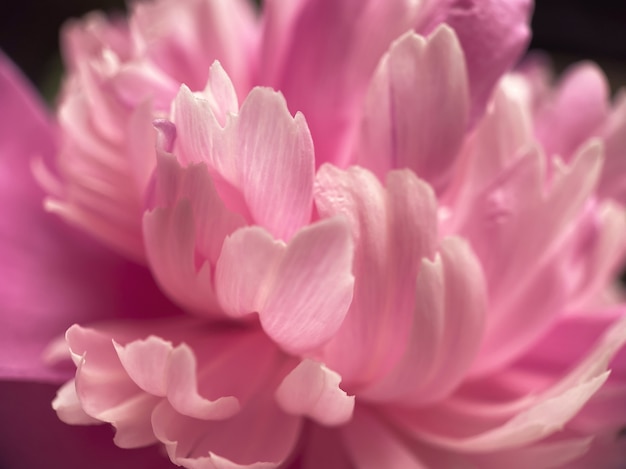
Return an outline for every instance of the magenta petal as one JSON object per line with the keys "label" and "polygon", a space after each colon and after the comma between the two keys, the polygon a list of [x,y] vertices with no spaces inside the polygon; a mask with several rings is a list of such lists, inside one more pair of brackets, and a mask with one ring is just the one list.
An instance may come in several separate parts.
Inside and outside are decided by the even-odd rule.
{"label": "magenta petal", "polygon": [[437,24],[444,23],[453,29],[458,37],[466,58],[470,85],[471,107],[470,115],[473,123],[481,116],[495,86],[500,77],[518,61],[528,42],[530,35],[528,24],[533,5],[531,0],[450,0],[428,2],[425,7],[427,13],[419,20],[428,22],[417,28],[419,32],[429,33]]}

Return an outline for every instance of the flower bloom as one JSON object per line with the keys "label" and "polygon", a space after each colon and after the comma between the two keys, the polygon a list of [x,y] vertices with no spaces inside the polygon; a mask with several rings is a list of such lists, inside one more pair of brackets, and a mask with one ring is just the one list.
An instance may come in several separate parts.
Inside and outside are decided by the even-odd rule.
{"label": "flower bloom", "polygon": [[[8,64],[3,63],[0,87],[14,131],[3,137],[0,201],[5,212],[0,249],[12,278],[0,291],[0,303],[7,322],[0,370],[5,378],[64,382],[52,404],[60,420],[73,425],[113,424],[118,448],[159,447],[167,456],[141,452],[144,464],[207,469],[248,468],[485,468],[616,467],[625,459],[619,434],[626,421],[626,369],[622,349],[626,339],[624,306],[613,280],[623,263],[626,222],[624,215],[626,109],[623,96],[611,108],[603,75],[591,64],[579,65],[553,87],[545,65],[536,57],[509,72],[527,43],[528,1],[444,2],[299,0],[288,5],[268,0],[259,15],[245,1],[162,0],[132,5],[128,21],[93,15],[67,26],[63,37],[68,70],[55,125],[48,122]],[[116,453],[109,465],[136,467],[138,453]],[[70,377],[66,365],[70,358],[76,366]],[[29,466],[26,455],[12,465]]]}

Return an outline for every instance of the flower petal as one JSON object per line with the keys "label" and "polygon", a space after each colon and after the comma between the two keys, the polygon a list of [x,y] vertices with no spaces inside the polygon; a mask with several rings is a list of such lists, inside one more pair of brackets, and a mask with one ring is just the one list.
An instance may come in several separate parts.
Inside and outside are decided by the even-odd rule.
{"label": "flower petal", "polygon": [[306,358],[284,378],[276,391],[277,402],[284,411],[292,415],[299,415],[308,416],[320,424],[331,426],[344,424],[351,419],[355,403],[355,397],[347,395],[339,386],[341,377],[321,364]]}
{"label": "flower petal", "polygon": [[463,53],[453,30],[441,25],[427,40],[411,32],[405,35],[393,44],[390,50],[381,60],[369,86],[365,101],[365,108],[355,158],[357,162],[376,173],[381,181],[390,168],[410,168],[421,178],[427,181],[440,192],[452,170],[466,130],[469,110],[469,94]]}
{"label": "flower petal", "polygon": [[271,338],[287,351],[298,354],[318,347],[329,340],[341,324],[352,298],[353,280],[351,269],[353,255],[351,238],[346,223],[338,218],[316,223],[298,232],[287,245],[274,239],[258,227],[244,228],[237,231],[225,240],[221,256],[217,264],[215,282],[218,297],[223,308],[231,315],[239,316],[258,311],[262,327]]}

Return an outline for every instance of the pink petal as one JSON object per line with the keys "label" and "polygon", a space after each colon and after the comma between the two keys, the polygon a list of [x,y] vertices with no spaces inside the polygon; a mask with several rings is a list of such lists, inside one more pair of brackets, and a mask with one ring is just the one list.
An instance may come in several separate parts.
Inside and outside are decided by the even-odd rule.
{"label": "pink petal", "polygon": [[[518,400],[499,403],[451,399],[435,408],[398,413],[392,412],[397,423],[419,439],[455,451],[478,453],[520,448],[556,433],[578,413],[605,382],[609,374],[606,370],[610,361],[626,342],[626,322],[623,318],[609,329],[580,363],[565,376],[541,393],[528,395]],[[472,422],[482,428],[476,431],[462,422]]]}
{"label": "pink petal", "polygon": [[466,130],[469,107],[469,95],[463,53],[452,29],[441,25],[427,40],[412,33],[407,34],[394,43],[389,51],[381,60],[369,86],[359,140],[356,150],[356,161],[376,173],[381,180],[390,168],[410,168],[421,178],[427,181],[438,191],[443,187],[453,167]]}
{"label": "pink petal", "polygon": [[347,395],[339,386],[341,379],[339,375],[321,364],[311,360],[305,359],[287,375],[276,390],[276,398],[279,405],[284,411],[292,415],[308,416],[317,422],[329,426],[342,425],[351,419],[355,403],[355,397]]}
{"label": "pink petal", "polygon": [[417,31],[428,35],[437,25],[444,23],[451,27],[458,37],[466,59],[469,79],[471,102],[470,121],[475,122],[481,116],[495,86],[501,76],[517,62],[527,45],[530,35],[528,24],[533,5],[531,0],[490,0],[482,1],[470,0],[426,1],[418,21]]}
{"label": "pink petal", "polygon": [[337,371],[350,386],[370,382],[388,373],[404,352],[407,345],[415,300],[415,283],[421,258],[434,256],[437,237],[436,201],[432,190],[408,170],[391,172],[388,176],[386,191],[373,174],[357,167],[342,171],[328,164],[319,169],[316,185],[316,204],[323,217],[341,214],[349,220],[357,248],[355,255],[355,296],[345,321],[337,335],[325,348],[324,361],[332,369]]}
{"label": "pink petal", "polygon": [[[313,144],[304,117],[299,113],[292,117],[282,96],[268,89],[254,88],[244,102],[238,115],[226,120],[225,128],[221,127],[209,101],[200,96],[194,96],[184,86],[176,99],[174,118],[178,131],[177,145],[186,162],[206,161],[212,176],[215,172],[224,182],[218,181],[218,190],[228,206],[233,188],[240,193],[254,222],[265,227],[277,238],[287,240],[311,219],[312,189],[314,174],[314,159]],[[229,206],[237,207],[241,203],[236,200],[231,202]],[[291,197],[283,197],[288,192]]]}
{"label": "pink petal", "polygon": [[349,157],[347,142],[350,133],[355,124],[356,111],[377,62],[392,41],[410,28],[419,8],[415,2],[399,1],[394,2],[349,0],[336,1],[332,0],[315,1],[302,0],[285,9],[284,2],[270,1],[263,7],[267,24],[263,40],[260,82],[283,92],[292,112],[301,111],[307,118],[316,146],[316,156],[318,163],[329,162],[344,165]]}
{"label": "pink petal", "polygon": [[415,291],[416,301],[410,339],[405,354],[386,379],[364,392],[364,396],[387,401],[392,400],[405,404],[418,405],[439,401],[452,392],[466,376],[468,370],[473,363],[480,347],[484,330],[487,308],[486,287],[478,261],[467,244],[459,238],[445,238],[441,244],[440,251],[433,262],[427,259],[422,261]]}
{"label": "pink petal", "polygon": [[[551,317],[564,307],[570,294],[562,273],[561,252],[567,249],[574,233],[570,228],[596,184],[602,158],[599,145],[592,143],[581,149],[569,167],[556,165],[550,188],[546,192],[542,155],[532,151],[512,165],[473,201],[472,216],[461,231],[470,241],[483,266],[490,290],[490,315],[482,351],[476,363],[475,371],[491,369],[511,359],[522,351],[549,326]],[[540,219],[543,229],[529,231],[524,229]]]}
{"label": "pink petal", "polygon": [[[609,87],[605,77],[601,70],[596,65],[589,63],[583,63],[574,66],[565,72],[552,99],[546,102],[535,118],[535,130],[537,137],[544,147],[546,154],[550,156],[557,154],[567,161],[573,156],[578,147],[593,135],[608,115]],[[579,112],[582,108],[586,112]]]}
{"label": "pink petal", "polygon": [[174,411],[168,403],[164,402],[156,408],[152,417],[152,423],[156,435],[165,446],[172,461],[177,464],[195,468],[227,469],[239,465],[246,468],[274,468],[287,458],[293,449],[299,436],[301,423],[299,418],[289,416],[278,409],[267,393],[258,393],[254,401],[249,403],[240,413],[230,419],[218,422],[197,420],[182,416]]}
{"label": "pink petal", "polygon": [[253,50],[256,34],[254,13],[248,2],[237,0],[229,2],[208,2],[196,0],[185,0],[175,3],[162,2],[133,4],[131,27],[139,40],[139,46],[144,48],[147,56],[158,66],[179,83],[185,83],[195,90],[201,89],[205,84],[209,67],[214,60],[219,60],[232,77],[237,89],[245,93],[249,88],[251,63],[254,63]]}
{"label": "pink petal", "polygon": [[92,321],[104,317],[140,317],[146,314],[170,315],[177,310],[163,298],[145,269],[124,260],[76,233],[42,209],[43,193],[31,176],[30,162],[34,158],[50,159],[55,149],[53,131],[40,104],[6,59],[0,57],[0,93],[5,113],[0,113],[0,154],[2,159],[0,171],[0,204],[3,216],[0,222],[0,275],[4,280],[0,285],[0,307],[3,325],[0,331],[0,374],[5,377],[63,382],[69,378],[68,370],[48,368],[42,359],[43,351],[51,340],[62,335],[72,323]]}
{"label": "pink petal", "polygon": [[221,256],[217,264],[215,282],[217,294],[222,306],[230,315],[239,316],[258,311],[262,327],[271,338],[287,351],[297,354],[316,348],[328,341],[340,326],[352,298],[353,278],[351,271],[353,253],[352,240],[345,222],[338,218],[316,223],[299,231],[287,245],[279,241],[275,241],[264,231],[257,227],[240,229],[225,240]]}

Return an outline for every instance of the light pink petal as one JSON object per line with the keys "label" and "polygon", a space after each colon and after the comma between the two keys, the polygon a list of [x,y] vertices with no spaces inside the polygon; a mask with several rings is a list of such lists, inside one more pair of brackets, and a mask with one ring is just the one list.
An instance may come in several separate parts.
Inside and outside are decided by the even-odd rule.
{"label": "light pink petal", "polygon": [[156,440],[149,424],[149,416],[159,399],[142,391],[126,373],[118,359],[112,342],[108,335],[99,331],[72,326],[68,331],[66,337],[77,365],[76,382],[76,394],[85,413],[101,421],[112,423],[116,429],[115,442],[118,446],[128,448],[145,446],[154,443]]}
{"label": "light pink petal", "polygon": [[503,79],[495,89],[492,101],[485,111],[485,115],[478,123],[475,130],[464,143],[461,158],[463,162],[456,172],[449,188],[442,197],[445,204],[451,207],[449,219],[444,220],[443,228],[447,234],[455,234],[467,217],[472,217],[472,212],[468,209],[474,195],[490,184],[514,161],[535,145],[530,112],[524,102],[523,85],[517,77],[508,76]]}
{"label": "light pink petal", "polygon": [[308,416],[317,422],[329,426],[342,425],[351,419],[355,403],[355,397],[347,395],[339,386],[341,379],[339,375],[321,364],[309,359],[305,359],[284,378],[276,391],[276,398],[279,405],[284,411],[292,415]]}
{"label": "light pink petal", "polygon": [[445,238],[441,244],[440,252],[433,261],[423,259],[415,290],[416,301],[410,339],[405,354],[385,380],[364,391],[363,395],[377,399],[391,400],[412,405],[421,405],[438,401],[453,391],[465,377],[479,350],[484,330],[487,307],[486,287],[479,263],[468,245],[459,238]]}
{"label": "light pink petal", "polygon": [[574,66],[565,73],[558,86],[553,97],[544,104],[535,117],[535,130],[537,137],[542,144],[548,156],[558,155],[567,161],[571,159],[578,147],[594,134],[608,115],[609,87],[603,72],[596,65],[589,63],[582,63]]}
{"label": "light pink petal", "polygon": [[409,168],[439,191],[444,186],[453,167],[466,130],[469,110],[469,95],[463,53],[453,30],[441,25],[427,40],[413,33],[407,34],[393,44],[390,50],[381,60],[369,86],[355,157],[356,161],[376,173],[381,180],[390,168]]}
{"label": "light pink petal", "polygon": [[340,1],[327,0],[319,1],[304,0],[296,2],[287,9],[281,1],[268,1],[264,8],[266,22],[263,40],[260,83],[280,90],[285,96],[292,112],[301,111],[306,117],[315,142],[316,158],[318,163],[330,162],[344,166],[349,157],[348,138],[358,119],[357,109],[378,61],[391,42],[410,28],[419,8],[419,3],[404,0],[391,2],[375,0],[371,1],[352,0]]}
{"label": "light pink petal", "polygon": [[182,344],[170,351],[167,372],[167,398],[174,409],[184,415],[200,419],[206,419],[219,420],[228,418],[237,413],[240,409],[237,399],[232,396],[224,396],[213,401],[206,399],[198,394],[197,374],[198,370],[194,353],[187,345]]}
{"label": "light pink petal", "polygon": [[476,122],[481,115],[491,96],[492,91],[501,76],[509,69],[516,64],[526,47],[530,36],[529,21],[533,6],[533,2],[529,0],[452,0],[442,1],[432,0],[421,4],[423,10],[418,18],[417,32],[428,35],[437,25],[444,23],[451,27],[458,37],[466,59],[471,100],[470,113],[472,122]]}
{"label": "light pink petal", "polygon": [[304,118],[300,113],[292,117],[282,96],[268,89],[254,88],[244,102],[238,115],[227,115],[224,128],[219,123],[219,114],[214,111],[215,101],[192,93],[183,86],[174,104],[174,119],[178,132],[176,152],[183,163],[205,161],[216,182],[218,190],[226,205],[238,211],[244,216],[250,216],[252,221],[265,227],[277,238],[287,240],[311,219],[312,189],[314,174],[314,156],[312,140]]}
{"label": "light pink petal", "polygon": [[[626,322],[623,318],[609,329],[580,363],[561,379],[542,392],[528,395],[521,399],[500,403],[487,401],[457,400],[452,399],[437,408],[395,413],[394,420],[417,438],[451,450],[476,453],[519,448],[552,435],[563,428],[583,408],[606,381],[610,372],[606,371],[611,360],[626,342]],[[474,422],[467,426],[462,422]]]}
{"label": "light pink petal", "polygon": [[162,2],[132,4],[131,28],[135,36],[138,48],[144,53],[159,67],[178,82],[187,84],[194,90],[200,90],[205,84],[209,67],[214,60],[219,60],[236,84],[236,88],[244,93],[249,89],[251,77],[251,65],[255,60],[252,54],[256,39],[256,29],[254,13],[248,2],[238,0],[227,2],[209,2],[198,0],[184,0],[176,3]]}
{"label": "light pink petal", "polygon": [[283,96],[267,89],[255,88],[243,104],[230,137],[233,144],[233,156],[237,161],[239,176],[239,184],[251,213],[257,223],[267,228],[274,237],[288,241],[300,227],[309,222],[311,215],[315,166],[313,142],[303,115],[298,113],[292,118]]}
{"label": "light pink petal", "polygon": [[185,200],[168,209],[158,208],[144,215],[144,236],[150,265],[158,282],[166,294],[172,298],[175,302],[195,312],[206,314],[215,313],[217,308],[215,295],[212,289],[211,264],[205,261],[198,270],[195,263],[195,238],[196,227],[192,208],[189,200]]}
{"label": "light pink petal", "polygon": [[232,464],[255,468],[276,467],[289,456],[295,445],[299,435],[301,423],[299,418],[290,416],[284,413],[273,403],[272,396],[265,392],[260,392],[237,415],[230,419],[218,422],[198,420],[178,414],[166,401],[155,409],[152,418],[152,424],[156,435],[165,445],[171,460],[186,467],[224,469],[237,466]]}
{"label": "light pink petal", "polygon": [[0,284],[0,314],[3,326],[0,330],[0,373],[3,377],[64,382],[71,376],[66,369],[48,367],[42,360],[43,351],[50,341],[63,333],[72,323],[92,321],[104,317],[140,317],[147,314],[169,315],[176,310],[164,299],[146,270],[119,257],[70,229],[61,221],[42,210],[43,192],[31,175],[31,161],[37,158],[47,162],[55,150],[53,130],[42,107],[26,84],[4,57],[0,57],[0,97],[3,104],[0,114],[0,209],[3,215],[0,220],[0,276],[4,279]]}
{"label": "light pink petal", "polygon": [[[550,186],[547,190],[542,156],[534,150],[520,158],[472,201],[471,216],[461,231],[470,241],[483,266],[489,287],[491,313],[487,326],[487,332],[480,357],[476,362],[475,370],[486,370],[508,361],[525,349],[527,345],[549,326],[552,315],[561,310],[574,292],[568,291],[569,285],[562,273],[564,269],[562,251],[567,250],[575,234],[571,228],[576,216],[582,212],[585,202],[595,187],[602,162],[601,147],[594,142],[581,149],[569,167],[559,164],[555,165]],[[542,229],[531,230],[525,229],[541,221]]]}
{"label": "light pink petal", "polygon": [[125,346],[113,342],[118,357],[124,369],[131,379],[142,389],[148,393],[158,396],[165,396],[167,392],[167,377],[164,372],[167,366],[170,353],[172,348],[171,343],[166,342],[162,339],[151,335],[148,339],[132,342]]}
{"label": "light pink petal", "polygon": [[434,256],[437,237],[436,201],[431,188],[408,170],[391,172],[388,176],[386,191],[372,173],[357,167],[344,171],[325,164],[318,172],[315,197],[319,213],[324,217],[342,214],[349,220],[356,245],[354,269],[355,277],[355,297],[345,321],[335,338],[325,347],[324,360],[330,368],[337,371],[350,386],[370,382],[388,373],[404,352],[408,340],[415,299],[415,284],[421,258]]}
{"label": "light pink petal", "polygon": [[85,413],[83,409],[76,393],[76,384],[74,379],[67,381],[58,391],[55,398],[52,402],[52,407],[56,412],[59,419],[67,424],[76,425],[90,425],[104,423]]}
{"label": "light pink petal", "polygon": [[344,220],[337,218],[316,223],[299,231],[287,245],[279,241],[274,241],[268,234],[258,227],[240,229],[225,240],[221,256],[216,267],[215,285],[220,304],[229,314],[237,316],[258,311],[261,324],[266,333],[283,348],[293,353],[301,353],[318,347],[329,340],[341,324],[352,298],[353,278],[351,271],[353,253],[350,233]]}

